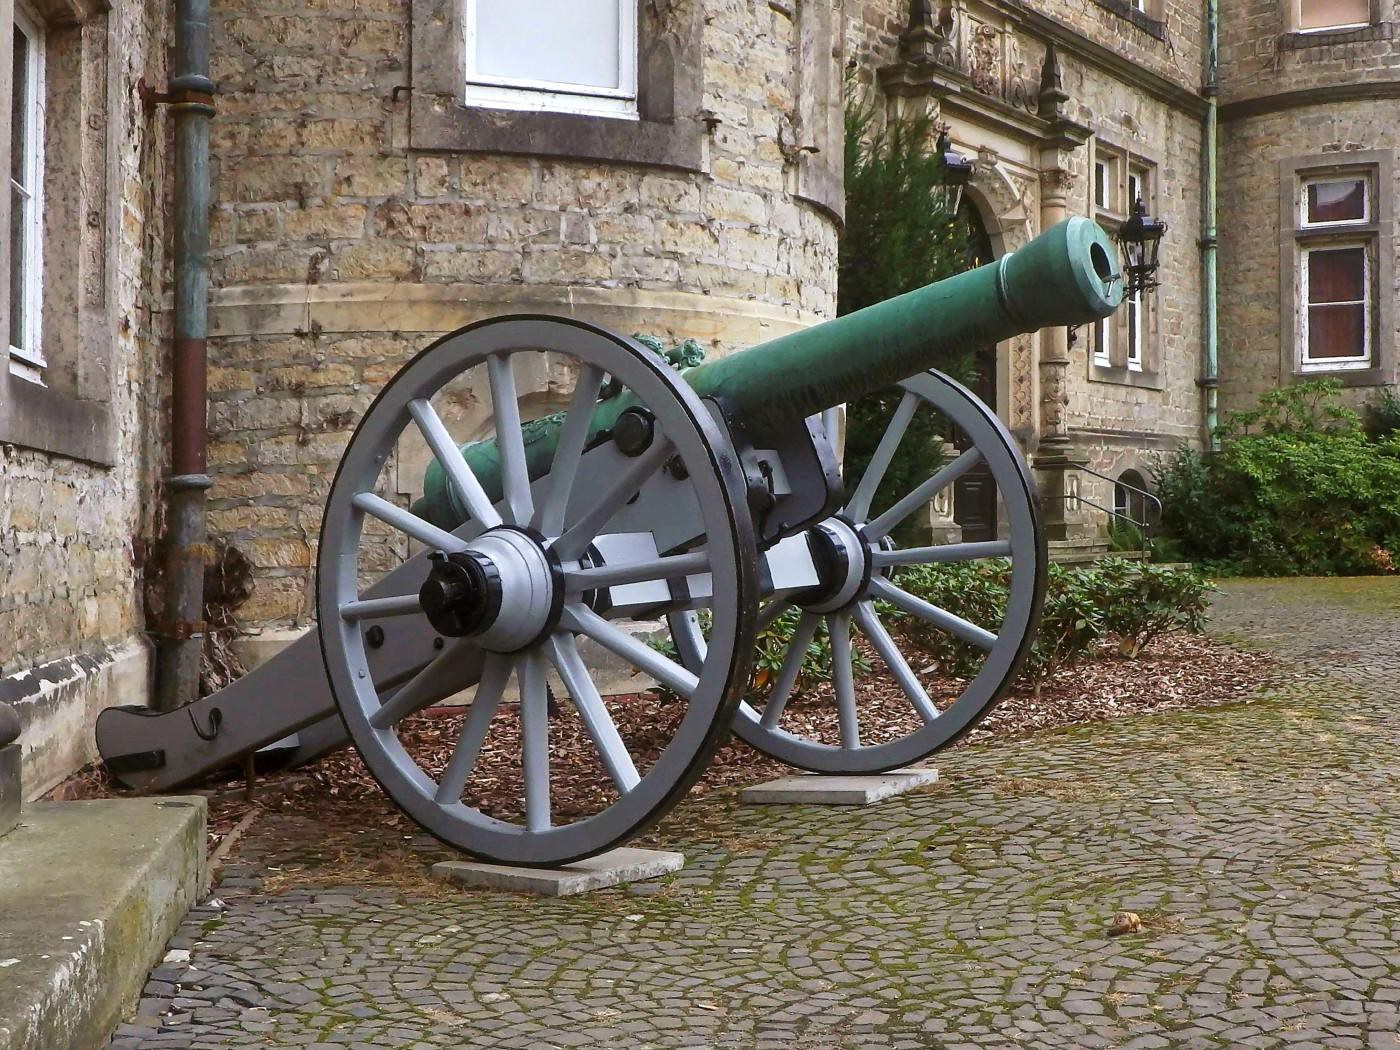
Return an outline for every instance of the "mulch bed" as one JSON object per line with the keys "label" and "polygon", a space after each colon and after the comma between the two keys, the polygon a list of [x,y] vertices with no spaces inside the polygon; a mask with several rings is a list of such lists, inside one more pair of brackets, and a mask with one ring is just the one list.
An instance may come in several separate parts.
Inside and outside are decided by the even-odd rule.
{"label": "mulch bed", "polygon": [[[961,744],[1008,741],[1041,730],[1132,715],[1224,704],[1247,698],[1276,666],[1268,655],[1241,651],[1207,638],[1178,634],[1161,636],[1134,660],[1123,659],[1107,644],[1095,659],[1062,671],[1038,690],[1017,687]],[[282,813],[310,820],[331,832],[357,834],[369,829],[409,833],[415,829],[381,791],[352,748],[299,769],[260,775],[251,804],[232,773],[215,779],[201,791],[209,796],[211,848],[257,805],[264,812]],[[552,802],[556,819],[596,812],[617,797],[590,739],[567,700],[551,720]],[[519,726],[513,705],[505,705],[495,719],[465,797],[493,815],[506,819],[519,818],[521,792]],[[683,707],[652,692],[609,698],[609,707],[640,772],[645,773],[670,738]],[[921,723],[906,698],[875,655],[867,653],[872,671],[859,680],[862,740],[872,744],[906,733]],[[400,734],[406,748],[430,773],[441,773],[453,751],[462,720],[458,709],[436,709],[405,721]],[[694,790],[701,794],[754,782],[787,772],[787,767],[733,738],[721,748]],[[835,743],[838,727],[829,685],[790,702],[782,725]],[[123,794],[100,765],[86,768],[52,793],[54,798],[94,798]],[[958,694],[960,683],[926,672],[919,676],[940,709]]]}

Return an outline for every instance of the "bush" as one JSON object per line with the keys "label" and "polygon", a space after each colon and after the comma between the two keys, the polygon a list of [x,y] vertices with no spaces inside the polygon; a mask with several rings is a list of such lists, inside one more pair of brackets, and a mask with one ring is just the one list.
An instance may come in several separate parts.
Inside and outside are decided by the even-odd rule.
{"label": "bush", "polygon": [[[1098,643],[1107,637],[1117,637],[1121,654],[1132,658],[1166,630],[1184,630],[1196,633],[1203,631],[1211,586],[1200,573],[1118,559],[1106,559],[1091,567],[1050,566],[1041,624],[1022,674],[1039,682],[1093,653]],[[1009,594],[1010,563],[1002,559],[976,562],[911,567],[902,571],[896,582],[908,592],[989,630],[1001,623]],[[904,638],[951,675],[966,678],[978,672],[984,656],[981,650],[883,604],[881,614],[890,618]]]}
{"label": "bush", "polygon": [[[928,115],[886,120],[876,106],[848,96],[845,117],[845,166],[846,216],[838,251],[838,313],[847,314],[966,270],[969,263],[969,225],[962,218],[949,214],[944,204],[942,162],[933,149],[938,127]],[[926,477],[942,463],[946,423],[931,412],[919,412],[908,429],[872,503],[872,513],[881,513]],[[850,402],[846,418],[845,477],[856,480],[863,473],[904,392],[892,388]],[[941,369],[967,383],[973,379],[974,355],[962,353],[937,363]]]}
{"label": "bush", "polygon": [[1378,441],[1400,432],[1400,397],[1395,388],[1383,387],[1372,401],[1366,408],[1364,416],[1364,428],[1369,438]]}
{"label": "bush", "polygon": [[1232,414],[1220,428],[1221,450],[1211,456],[1184,449],[1160,458],[1152,468],[1164,507],[1163,526],[1187,556],[1227,571],[1271,575],[1367,574],[1387,571],[1400,547],[1400,432],[1370,441],[1355,413],[1339,404],[1340,385],[1331,381],[1298,384],[1265,396],[1257,410]]}

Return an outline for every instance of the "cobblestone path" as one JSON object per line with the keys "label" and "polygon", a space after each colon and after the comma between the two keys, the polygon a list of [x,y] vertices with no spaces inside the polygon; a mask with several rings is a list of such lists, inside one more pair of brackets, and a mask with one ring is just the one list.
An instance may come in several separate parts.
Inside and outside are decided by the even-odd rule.
{"label": "cobblestone path", "polygon": [[[1231,583],[1218,605],[1218,631],[1277,648],[1302,668],[1251,705],[1111,723],[943,755],[940,786],[869,810],[742,809],[719,799],[685,804],[661,834],[690,857],[684,873],[666,883],[551,902],[481,892],[431,898],[365,887],[262,893],[254,857],[218,890],[227,908],[195,911],[176,942],[191,958],[156,970],[135,1023],[120,1029],[113,1047],[775,1047],[1251,1047],[1400,1048],[1400,596],[1396,581]],[[1142,931],[1114,938],[1106,930],[1120,908],[1143,915]]]}

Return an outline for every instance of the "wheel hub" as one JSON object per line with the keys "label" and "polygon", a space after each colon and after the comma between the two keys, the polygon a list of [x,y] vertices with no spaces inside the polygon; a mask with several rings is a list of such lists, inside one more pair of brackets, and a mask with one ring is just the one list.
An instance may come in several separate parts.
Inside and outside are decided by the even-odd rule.
{"label": "wheel hub", "polygon": [[823,582],[820,586],[800,596],[795,603],[811,612],[828,613],[843,609],[864,595],[871,577],[872,559],[867,545],[855,527],[844,518],[832,517],[808,530],[808,542]]}
{"label": "wheel hub", "polygon": [[499,528],[483,534],[464,551],[452,553],[435,552],[431,555],[432,569],[419,590],[419,601],[434,630],[448,637],[473,637],[488,651],[511,652],[527,646],[557,626],[563,592],[558,583],[557,563],[534,536],[515,528]]}

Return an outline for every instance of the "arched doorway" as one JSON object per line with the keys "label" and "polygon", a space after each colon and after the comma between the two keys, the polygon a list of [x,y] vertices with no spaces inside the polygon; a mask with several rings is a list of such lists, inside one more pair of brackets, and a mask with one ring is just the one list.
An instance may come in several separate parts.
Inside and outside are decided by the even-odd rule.
{"label": "arched doorway", "polygon": [[[970,471],[956,483],[954,491],[954,519],[961,530],[963,542],[981,542],[995,539],[997,535],[997,491],[989,471],[982,465]],[[959,210],[959,217],[968,231],[967,268],[971,269],[993,261],[995,257],[992,242],[979,209],[965,197]],[[998,404],[996,384],[997,374],[996,345],[975,351],[968,385],[977,396],[995,410]]]}

